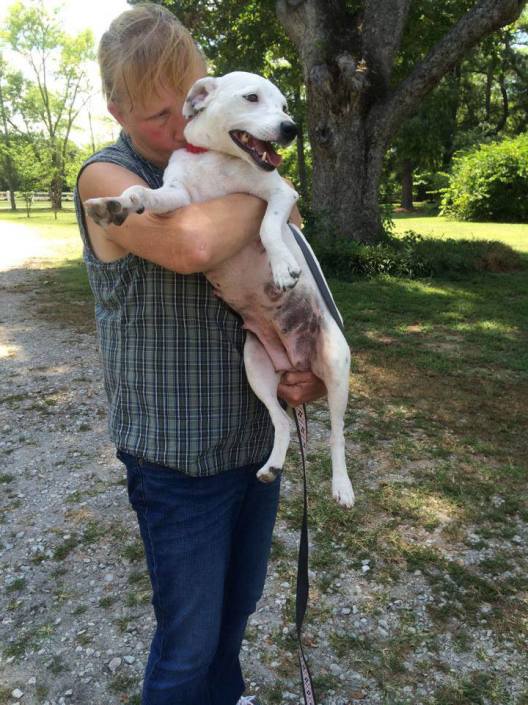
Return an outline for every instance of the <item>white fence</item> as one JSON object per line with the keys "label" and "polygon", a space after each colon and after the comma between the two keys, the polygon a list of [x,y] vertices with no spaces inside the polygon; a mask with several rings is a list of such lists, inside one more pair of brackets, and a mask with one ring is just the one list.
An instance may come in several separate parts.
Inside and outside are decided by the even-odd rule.
{"label": "white fence", "polygon": [[[33,191],[33,202],[40,201],[50,201],[50,196],[49,192]],[[62,192],[62,201],[73,201],[73,192]],[[9,191],[0,191],[0,201],[9,201],[10,193]],[[15,198],[19,200],[23,200],[24,196],[22,192],[15,192]]]}

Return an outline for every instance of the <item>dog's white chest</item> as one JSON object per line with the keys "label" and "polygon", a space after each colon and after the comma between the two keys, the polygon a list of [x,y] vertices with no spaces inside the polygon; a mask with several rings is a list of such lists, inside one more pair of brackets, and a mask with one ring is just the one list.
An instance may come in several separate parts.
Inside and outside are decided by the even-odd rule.
{"label": "dog's white chest", "polygon": [[193,202],[201,202],[238,192],[254,193],[263,190],[262,180],[256,178],[255,169],[241,160],[213,151],[195,154],[181,148],[172,155],[164,174],[164,186],[176,183],[185,187]]}

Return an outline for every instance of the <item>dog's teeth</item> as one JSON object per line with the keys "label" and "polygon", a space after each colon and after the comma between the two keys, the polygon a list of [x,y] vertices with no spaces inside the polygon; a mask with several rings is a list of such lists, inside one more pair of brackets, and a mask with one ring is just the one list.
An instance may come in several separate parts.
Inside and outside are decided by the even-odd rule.
{"label": "dog's teeth", "polygon": [[243,133],[241,137],[241,141],[244,143],[247,143],[249,140],[249,135],[248,137],[247,133]]}
{"label": "dog's teeth", "polygon": [[264,152],[261,156],[260,158],[264,161],[267,161],[267,152]]}

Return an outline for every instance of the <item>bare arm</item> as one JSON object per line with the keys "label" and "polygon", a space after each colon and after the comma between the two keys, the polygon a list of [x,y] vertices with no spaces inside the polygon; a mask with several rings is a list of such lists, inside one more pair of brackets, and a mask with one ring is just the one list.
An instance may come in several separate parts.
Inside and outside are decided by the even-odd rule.
{"label": "bare arm", "polygon": [[[252,195],[236,193],[218,199],[190,205],[163,216],[146,213],[130,215],[121,227],[113,225],[103,229],[87,218],[87,225],[91,243],[96,254],[105,261],[116,259],[130,252],[179,273],[203,272],[216,266],[239,250],[246,244],[258,236],[261,222],[267,206],[266,202]],[[135,184],[147,186],[144,181],[124,168],[109,163],[96,163],[86,167],[79,180],[79,193],[82,201],[103,196],[118,196],[127,188]],[[292,214],[292,221],[301,224],[298,212],[295,208]]]}

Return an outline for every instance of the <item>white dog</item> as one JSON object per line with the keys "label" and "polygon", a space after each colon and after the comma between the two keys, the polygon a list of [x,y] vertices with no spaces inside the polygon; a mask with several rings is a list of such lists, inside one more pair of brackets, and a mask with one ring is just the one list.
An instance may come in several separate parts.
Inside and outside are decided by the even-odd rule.
{"label": "white dog", "polygon": [[285,97],[271,82],[257,75],[244,72],[233,72],[220,77],[203,77],[193,85],[185,101],[183,113],[189,120],[183,133],[188,144],[204,149],[191,151],[181,149],[174,152],[164,173],[163,186],[156,191],[137,185],[126,189],[120,197],[91,199],[85,202],[87,213],[98,225],[121,224],[130,212],[142,212],[145,208],[155,213],[165,213],[194,202],[200,202],[237,192],[251,193],[267,201],[268,205],[260,231],[260,239],[248,245],[228,261],[204,274],[222,299],[242,316],[247,333],[244,350],[245,367],[250,386],[269,410],[275,433],[274,444],[270,457],[257,474],[262,481],[271,482],[283,466],[290,438],[290,419],[277,400],[277,388],[282,372],[294,370],[312,370],[326,385],[331,422],[332,489],[334,498],[345,507],[354,505],[354,493],[346,469],[343,427],[348,395],[350,356],[348,344],[328,309],[303,255],[286,222],[298,195],[275,171],[281,160],[271,142],[288,145],[296,136],[297,128],[288,115]]}

